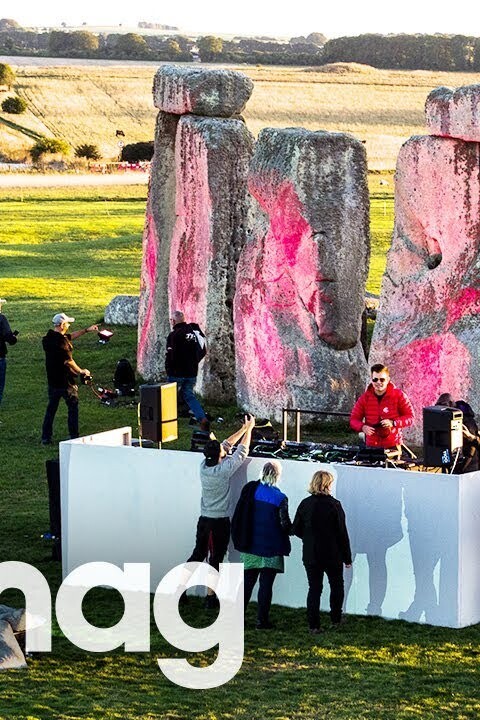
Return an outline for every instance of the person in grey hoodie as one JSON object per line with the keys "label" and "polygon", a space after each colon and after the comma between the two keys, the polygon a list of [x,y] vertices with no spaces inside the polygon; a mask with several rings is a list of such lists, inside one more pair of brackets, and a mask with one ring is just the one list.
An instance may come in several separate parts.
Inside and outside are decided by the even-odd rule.
{"label": "person in grey hoodie", "polygon": [[[187,562],[203,562],[206,558],[210,564],[217,572],[227,550],[230,538],[230,482],[233,475],[246,459],[248,454],[255,420],[254,416],[246,416],[245,421],[240,429],[221,443],[217,440],[208,440],[203,450],[205,457],[200,466],[201,493],[201,513],[197,525],[195,546]],[[210,587],[206,599],[206,608],[214,608],[218,606],[218,599]],[[240,441],[233,453],[229,454],[236,441]]]}

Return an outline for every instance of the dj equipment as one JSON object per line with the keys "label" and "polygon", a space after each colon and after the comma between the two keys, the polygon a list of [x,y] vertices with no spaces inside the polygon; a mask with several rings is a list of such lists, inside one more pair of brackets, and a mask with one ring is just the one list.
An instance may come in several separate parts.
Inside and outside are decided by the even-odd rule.
{"label": "dj equipment", "polygon": [[165,383],[163,384],[143,385],[139,387],[140,394],[139,413],[139,432],[141,437],[156,442],[166,442],[177,439],[178,435],[177,408],[177,383]]}
{"label": "dj equipment", "polygon": [[424,465],[431,467],[450,467],[455,459],[455,454],[462,450],[463,442],[463,436],[462,429],[463,413],[455,408],[440,406],[423,407],[423,433]]}

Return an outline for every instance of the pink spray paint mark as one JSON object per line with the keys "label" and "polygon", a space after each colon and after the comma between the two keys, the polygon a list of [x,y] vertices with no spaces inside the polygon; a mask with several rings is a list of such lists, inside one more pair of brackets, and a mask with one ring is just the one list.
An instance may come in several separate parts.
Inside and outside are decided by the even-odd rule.
{"label": "pink spray paint mark", "polygon": [[177,218],[173,232],[170,252],[169,295],[170,310],[182,310],[188,319],[206,326],[209,268],[213,254],[211,230],[212,203],[208,179],[208,152],[203,139],[192,125],[181,121],[178,127],[175,162],[177,182],[176,187],[176,212]]}
{"label": "pink spray paint mark", "polygon": [[142,358],[146,350],[147,339],[151,334],[151,319],[154,308],[153,306],[155,294],[154,290],[157,276],[158,251],[159,243],[152,213],[147,213],[145,235],[146,233],[146,240],[144,248],[144,261],[143,274],[146,279],[146,285],[148,289],[148,301],[144,319],[140,334],[138,345],[138,356]]}
{"label": "pink spray paint mark", "polygon": [[471,360],[469,350],[451,333],[447,332],[416,340],[398,351],[392,358],[392,364],[395,368],[395,383],[402,388],[408,388],[408,394],[413,404],[416,416],[416,424],[421,424],[422,408],[435,404],[439,395],[445,392],[451,393],[454,398],[467,398],[471,386],[470,371],[470,364]]}
{"label": "pink spray paint mark", "polygon": [[473,315],[478,315],[480,312],[480,290],[475,288],[469,287],[471,288],[464,288],[461,292],[449,305],[447,309],[447,314],[446,327],[448,328],[456,322],[466,316]]}

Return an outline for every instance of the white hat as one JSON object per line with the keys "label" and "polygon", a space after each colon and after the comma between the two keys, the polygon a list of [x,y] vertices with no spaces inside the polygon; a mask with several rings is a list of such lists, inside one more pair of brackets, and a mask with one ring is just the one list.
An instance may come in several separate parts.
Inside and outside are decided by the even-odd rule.
{"label": "white hat", "polygon": [[58,313],[53,317],[52,321],[55,326],[58,326],[65,322],[70,323],[75,321],[75,318],[67,316],[65,313]]}
{"label": "white hat", "polygon": [[2,298],[0,298],[0,305],[6,303],[7,301],[6,299]]}

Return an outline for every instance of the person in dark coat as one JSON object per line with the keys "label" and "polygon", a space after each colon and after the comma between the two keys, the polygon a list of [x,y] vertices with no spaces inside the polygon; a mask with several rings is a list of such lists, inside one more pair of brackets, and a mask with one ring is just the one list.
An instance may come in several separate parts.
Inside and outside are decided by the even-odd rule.
{"label": "person in dark coat", "polygon": [[463,435],[463,446],[462,450],[463,458],[462,462],[458,471],[461,475],[463,473],[477,471],[479,468],[479,458],[480,438],[479,429],[476,421],[474,412],[470,404],[463,400],[458,400],[455,404],[456,408],[462,411],[463,415],[462,431]]}
{"label": "person in dark coat", "polygon": [[309,588],[307,596],[307,616],[310,632],[314,634],[320,633],[320,601],[323,585],[323,577],[326,572],[330,586],[330,616],[333,627],[339,627],[341,620],[344,595],[343,565],[350,569],[352,562],[350,543],[343,509],[341,503],[330,495],[331,487],[334,479],[332,473],[321,470],[314,473],[308,491],[312,495],[300,503],[295,516],[291,534],[298,536],[303,542],[303,552],[302,557],[308,580]]}
{"label": "person in dark coat", "polygon": [[[166,345],[165,368],[168,382],[176,382],[178,390],[195,418],[200,424],[202,430],[209,430],[209,423],[205,412],[194,392],[194,388],[198,373],[199,363],[206,353],[205,336],[197,323],[186,323],[184,313],[180,311],[174,311],[171,318],[172,330],[167,337]],[[198,338],[202,338],[203,348],[201,352],[198,342]]]}
{"label": "person in dark coat", "polygon": [[2,304],[7,301],[1,297],[0,302],[0,402],[1,404],[5,385],[7,359],[6,361],[7,349],[6,344],[12,345],[16,344],[17,340],[18,331],[12,331],[6,316],[1,312],[2,308]]}
{"label": "person in dark coat", "polygon": [[257,630],[266,630],[274,628],[269,616],[275,579],[278,573],[284,573],[284,556],[290,554],[290,541],[289,537],[291,525],[288,509],[288,498],[275,486],[281,477],[282,465],[276,460],[271,460],[264,465],[260,479],[245,484],[237,504],[232,520],[232,538],[234,546],[241,554],[241,560],[244,564],[244,605],[246,609],[254,587],[259,578]]}

